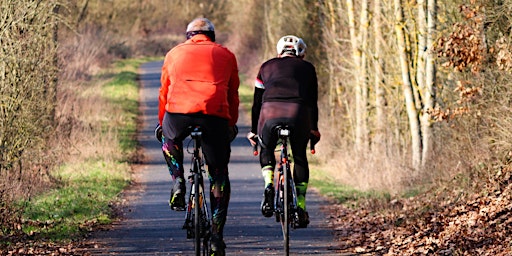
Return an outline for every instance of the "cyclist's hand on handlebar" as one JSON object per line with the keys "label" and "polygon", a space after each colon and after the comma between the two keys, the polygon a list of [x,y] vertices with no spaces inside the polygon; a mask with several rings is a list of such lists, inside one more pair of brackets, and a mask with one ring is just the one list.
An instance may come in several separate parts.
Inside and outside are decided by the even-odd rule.
{"label": "cyclist's hand on handlebar", "polygon": [[162,143],[163,134],[162,127],[158,122],[155,128],[155,131],[154,131],[156,139],[161,143]]}
{"label": "cyclist's hand on handlebar", "polygon": [[310,143],[311,153],[314,154],[315,152],[315,145],[320,141],[321,135],[319,131],[317,130],[311,130],[310,135]]}
{"label": "cyclist's hand on handlebar", "polygon": [[253,147],[257,145],[257,135],[255,133],[251,132],[250,131],[247,135],[247,139],[248,139],[250,143]]}
{"label": "cyclist's hand on handlebar", "polygon": [[317,143],[320,140],[321,136],[320,132],[317,130],[311,130],[311,139],[313,139],[313,137],[316,141]]}
{"label": "cyclist's hand on handlebar", "polygon": [[250,143],[253,148],[253,152],[254,156],[257,156],[258,154],[258,147],[257,149],[258,141],[258,137],[255,133],[251,132],[250,131],[247,135],[247,139],[248,139]]}

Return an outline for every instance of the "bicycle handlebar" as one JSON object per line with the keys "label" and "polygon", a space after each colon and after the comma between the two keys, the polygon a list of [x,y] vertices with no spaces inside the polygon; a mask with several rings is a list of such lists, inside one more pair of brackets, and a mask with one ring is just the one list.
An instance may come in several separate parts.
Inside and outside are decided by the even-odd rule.
{"label": "bicycle handlebar", "polygon": [[[310,152],[311,154],[315,154],[316,153],[315,146],[318,141],[315,136],[315,138],[310,138]],[[258,135],[256,135],[251,138],[251,139],[257,143],[253,146],[253,154],[254,156],[258,156],[259,152],[258,151]]]}

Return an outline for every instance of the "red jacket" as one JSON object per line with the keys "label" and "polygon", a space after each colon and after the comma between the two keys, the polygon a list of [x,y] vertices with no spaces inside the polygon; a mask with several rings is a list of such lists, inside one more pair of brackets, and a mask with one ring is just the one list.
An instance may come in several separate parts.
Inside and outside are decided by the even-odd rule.
{"label": "red jacket", "polygon": [[238,119],[239,96],[238,94],[239,82],[237,62],[235,55],[226,48],[212,41],[206,35],[198,34],[170,50],[166,55],[162,69],[161,84],[159,95],[159,121],[161,125],[165,111],[172,113],[201,113],[216,116],[227,119],[230,126],[235,125]]}

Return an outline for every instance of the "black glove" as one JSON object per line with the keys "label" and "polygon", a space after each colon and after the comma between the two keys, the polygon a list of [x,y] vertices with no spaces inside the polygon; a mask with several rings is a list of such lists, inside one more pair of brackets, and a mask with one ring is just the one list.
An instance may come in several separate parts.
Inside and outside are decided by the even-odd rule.
{"label": "black glove", "polygon": [[310,138],[311,148],[312,146],[314,149],[314,145],[318,143],[320,141],[321,135],[319,131],[317,130],[311,130],[310,134]]}
{"label": "black glove", "polygon": [[236,137],[238,133],[238,129],[237,125],[235,125],[233,126],[228,128],[228,136],[231,143]]}
{"label": "black glove", "polygon": [[156,139],[161,143],[162,143],[163,137],[163,133],[161,125],[160,126],[159,122],[155,128],[155,131],[154,131]]}

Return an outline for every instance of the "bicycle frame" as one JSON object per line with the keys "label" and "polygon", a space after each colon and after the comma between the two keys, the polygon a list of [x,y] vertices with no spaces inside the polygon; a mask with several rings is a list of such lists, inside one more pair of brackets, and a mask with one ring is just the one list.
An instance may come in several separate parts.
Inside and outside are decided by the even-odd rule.
{"label": "bicycle frame", "polygon": [[278,172],[276,186],[275,211],[276,221],[280,222],[282,227],[284,244],[285,255],[289,255],[289,228],[290,226],[295,229],[298,219],[297,210],[297,197],[290,166],[291,161],[288,152],[288,139],[291,131],[286,127],[281,127],[276,127],[278,137],[281,139],[280,160],[278,164]]}
{"label": "bicycle frame", "polygon": [[189,195],[187,205],[187,209],[185,217],[185,222],[183,229],[187,229],[187,239],[194,238],[195,255],[207,255],[210,247],[211,228],[210,215],[205,195],[203,173],[205,172],[203,158],[201,150],[201,137],[202,133],[200,127],[194,127],[190,135],[191,135],[194,146],[192,153],[192,160],[189,179],[190,185]]}

